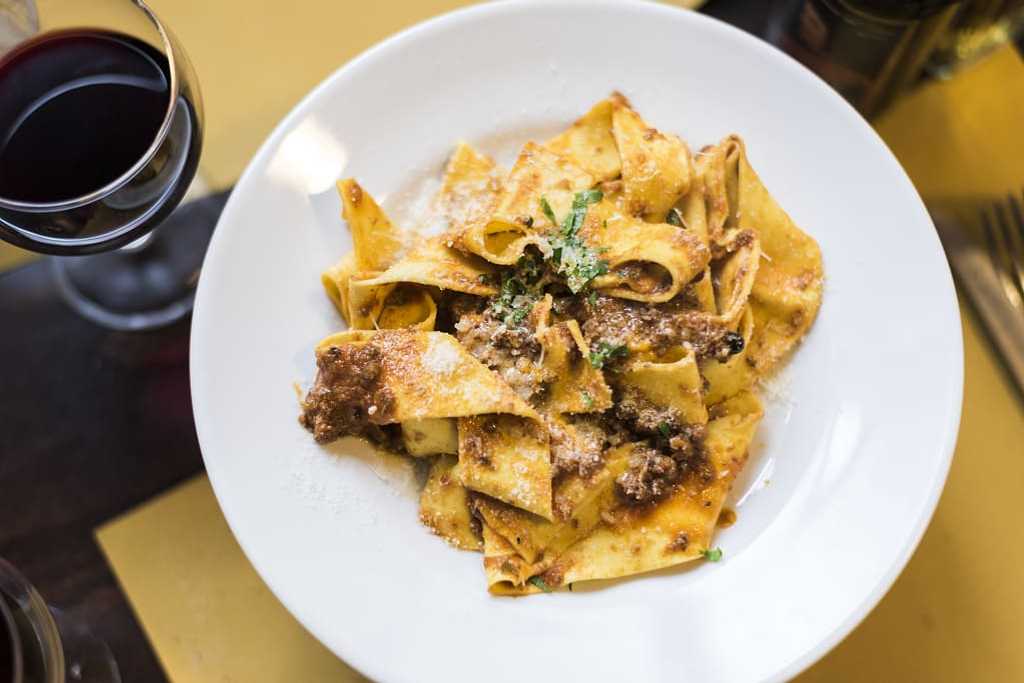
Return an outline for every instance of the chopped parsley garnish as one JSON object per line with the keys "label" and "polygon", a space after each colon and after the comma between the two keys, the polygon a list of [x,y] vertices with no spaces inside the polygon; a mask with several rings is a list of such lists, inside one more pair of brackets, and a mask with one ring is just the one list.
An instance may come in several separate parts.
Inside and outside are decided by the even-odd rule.
{"label": "chopped parsley garnish", "polygon": [[680,211],[675,208],[670,209],[666,218],[666,223],[679,227],[684,228],[686,227]]}
{"label": "chopped parsley garnish", "polygon": [[711,562],[717,562],[721,560],[723,555],[723,551],[717,547],[713,549],[704,549],[701,553],[704,558],[705,559]]}
{"label": "chopped parsley garnish", "polygon": [[535,586],[545,593],[549,593],[553,591],[539,575],[528,578],[528,582]]}
{"label": "chopped parsley garnish", "polygon": [[529,314],[534,304],[541,296],[539,281],[543,273],[543,266],[538,257],[531,254],[524,254],[518,261],[514,270],[502,274],[501,288],[498,294],[491,302],[491,313],[508,327],[519,326]]}
{"label": "chopped parsley garnish", "polygon": [[540,200],[540,205],[543,212],[548,219],[556,226],[558,226],[558,222],[556,218],[552,208],[545,197],[542,196]]}
{"label": "chopped parsley garnish", "polygon": [[533,254],[529,253],[524,253],[517,262],[516,267],[516,276],[520,278],[526,285],[531,286],[536,285],[543,274],[544,265],[540,258]]}
{"label": "chopped parsley garnish", "polygon": [[587,299],[589,304],[592,306],[596,304],[598,295],[596,290],[591,290],[588,295]]}
{"label": "chopped parsley garnish", "polygon": [[[566,284],[573,294],[579,293],[595,278],[608,272],[608,263],[598,257],[599,251],[588,247],[579,235],[589,206],[598,202],[603,198],[602,192],[596,188],[576,193],[570,210],[561,223],[559,231],[548,238],[552,249],[551,260],[558,274],[565,277]],[[540,201],[542,211],[554,225],[559,225],[552,209],[546,198],[542,197]]]}
{"label": "chopped parsley garnish", "polygon": [[657,428],[660,434],[664,439],[668,439],[670,435],[670,427],[666,422],[662,422],[658,424]]}
{"label": "chopped parsley garnish", "polygon": [[590,409],[593,405],[593,399],[591,395],[586,391],[581,391],[581,398],[583,402],[584,407]]}
{"label": "chopped parsley garnish", "polygon": [[[532,251],[524,253],[511,271],[503,272],[500,277],[500,291],[491,301],[491,314],[509,327],[520,326],[527,317],[533,306],[544,294],[545,285],[550,282],[553,274],[561,276],[572,293],[577,294],[584,290],[593,278],[608,272],[608,263],[597,257],[601,250],[590,249],[579,236],[589,206],[600,201],[604,195],[596,189],[576,193],[570,211],[559,225],[552,208],[545,197],[541,197],[540,206],[545,216],[560,229],[548,237],[551,250],[546,259]],[[495,280],[481,276],[478,280],[483,284],[498,284]],[[591,292],[589,301],[593,304],[596,300],[596,294]]]}
{"label": "chopped parsley garnish", "polygon": [[607,361],[620,357],[624,357],[628,355],[628,348],[624,345],[618,345],[610,344],[607,342],[601,341],[596,344],[594,349],[589,352],[589,359],[592,366],[599,369],[603,367]]}
{"label": "chopped parsley garnish", "polygon": [[520,279],[514,276],[504,276],[500,292],[491,303],[491,312],[506,325],[511,327],[520,324],[528,314],[532,304],[531,298],[528,294],[525,286]]}

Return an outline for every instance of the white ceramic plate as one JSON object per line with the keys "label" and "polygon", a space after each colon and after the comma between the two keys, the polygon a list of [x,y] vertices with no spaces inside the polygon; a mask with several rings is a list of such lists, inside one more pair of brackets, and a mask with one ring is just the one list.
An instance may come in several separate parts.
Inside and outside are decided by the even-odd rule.
{"label": "white ceramic plate", "polygon": [[[193,324],[192,383],[195,415],[206,466],[225,515],[245,552],[275,594],[330,649],[373,678],[389,681],[551,680],[742,681],[785,679],[811,664],[848,633],[882,597],[911,555],[939,499],[958,428],[962,383],[961,332],[951,277],[928,215],[909,180],[875,133],[849,106],[807,71],[763,42],[704,16],[654,4],[526,2],[480,6],[435,19],[388,40],[339,70],[312,93],[280,124],[244,173],[223,215],[203,268]],[[740,520],[718,536],[725,560],[613,582],[591,590],[514,600],[488,596],[479,555],[452,550],[418,524],[413,473],[398,462],[381,462],[352,441],[321,449],[298,425],[293,383],[312,380],[314,342],[342,325],[317,282],[319,272],[351,247],[332,183],[339,177],[354,175],[396,215],[407,215],[458,139],[468,140],[508,161],[518,144],[559,130],[614,88],[624,91],[651,124],[682,135],[696,148],[735,131],[745,136],[752,162],[777,200],[822,244],[827,279],[824,306],[809,336],[768,392],[767,412],[746,475],[734,492]]]}

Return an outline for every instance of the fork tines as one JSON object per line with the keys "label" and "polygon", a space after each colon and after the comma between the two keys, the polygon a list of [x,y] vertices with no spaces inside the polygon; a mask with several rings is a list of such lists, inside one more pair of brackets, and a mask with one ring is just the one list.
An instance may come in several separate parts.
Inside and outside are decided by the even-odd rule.
{"label": "fork tines", "polygon": [[991,262],[1007,299],[1013,307],[1024,313],[1024,211],[1021,204],[1021,197],[1016,194],[1009,194],[1005,202],[998,202],[987,208],[981,209],[981,223]]}

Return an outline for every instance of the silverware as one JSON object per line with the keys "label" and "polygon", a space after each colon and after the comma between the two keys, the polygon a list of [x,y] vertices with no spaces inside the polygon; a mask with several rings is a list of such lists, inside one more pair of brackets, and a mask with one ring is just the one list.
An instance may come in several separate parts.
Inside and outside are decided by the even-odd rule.
{"label": "silverware", "polygon": [[[958,284],[976,310],[989,336],[1001,355],[1005,364],[1019,391],[1024,397],[1024,212],[1020,195],[1015,194],[980,209],[974,217],[962,220],[948,212],[933,210],[932,215]],[[971,218],[976,218],[976,224],[972,224]]]}

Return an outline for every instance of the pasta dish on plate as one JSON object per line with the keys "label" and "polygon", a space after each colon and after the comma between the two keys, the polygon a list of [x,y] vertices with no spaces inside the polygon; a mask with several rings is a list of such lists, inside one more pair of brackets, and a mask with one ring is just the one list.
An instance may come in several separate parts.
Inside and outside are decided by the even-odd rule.
{"label": "pasta dish on plate", "polygon": [[758,380],[776,369],[810,328],[821,303],[823,272],[820,250],[773,199],[750,164],[744,142],[734,134],[694,155],[679,137],[653,129],[620,93],[612,93],[557,137],[542,143],[528,142],[508,171],[464,142],[455,148],[424,224],[442,224],[443,234],[410,239],[353,178],[338,182],[343,211],[355,248],[322,274],[322,285],[348,326],[316,345],[316,380],[302,401],[300,422],[321,444],[346,436],[362,437],[385,449],[430,462],[419,504],[423,524],[458,548],[481,552],[487,585],[491,593],[517,595],[549,591],[581,581],[621,577],[700,559],[720,559],[712,541],[728,492],[741,469],[763,410],[756,392]]}

